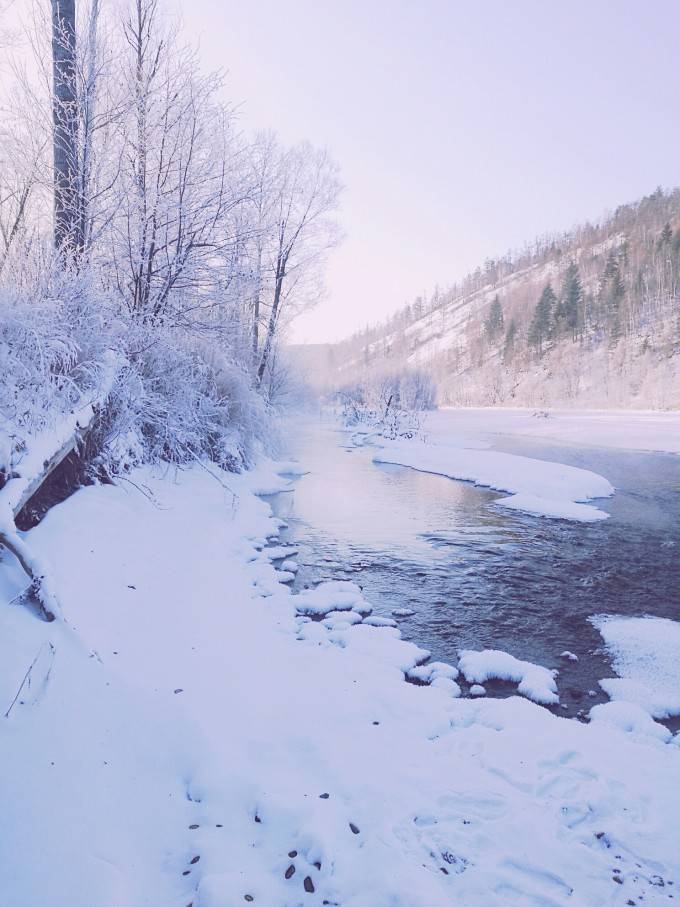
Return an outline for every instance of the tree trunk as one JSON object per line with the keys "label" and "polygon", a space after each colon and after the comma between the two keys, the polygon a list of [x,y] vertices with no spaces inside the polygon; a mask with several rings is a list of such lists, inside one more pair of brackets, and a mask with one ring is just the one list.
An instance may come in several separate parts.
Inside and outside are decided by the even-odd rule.
{"label": "tree trunk", "polygon": [[274,297],[261,359],[257,374],[257,383],[261,384],[270,356],[274,338],[283,287],[285,272],[277,268]]}
{"label": "tree trunk", "polygon": [[78,116],[76,86],[76,29],[75,0],[51,0],[52,6],[53,107],[54,199],[54,246],[61,254],[76,257],[82,249],[78,197]]}

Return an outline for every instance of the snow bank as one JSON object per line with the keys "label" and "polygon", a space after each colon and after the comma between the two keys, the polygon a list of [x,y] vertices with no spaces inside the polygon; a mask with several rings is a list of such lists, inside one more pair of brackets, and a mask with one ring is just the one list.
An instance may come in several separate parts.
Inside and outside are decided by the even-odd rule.
{"label": "snow bank", "polygon": [[627,702],[610,702],[596,705],[589,712],[590,722],[600,722],[616,727],[625,732],[646,735],[665,742],[670,741],[673,734],[664,726],[658,723],[651,718],[648,712],[638,705]]}
{"label": "snow bank", "polygon": [[494,679],[517,683],[519,693],[540,704],[555,704],[559,702],[555,679],[557,671],[518,659],[508,653],[498,650],[487,650],[479,651],[465,650],[461,652],[458,668],[469,683],[482,684],[486,681]]}
{"label": "snow bank", "polygon": [[601,615],[591,618],[591,622],[601,633],[615,670],[619,677],[600,680],[600,685],[612,700],[636,704],[654,718],[666,718],[680,714],[680,622],[656,617],[630,618]]}
{"label": "snow bank", "polygon": [[[398,628],[366,625],[325,626],[316,617],[334,611],[363,615],[369,607],[355,584],[329,584],[295,597],[281,584],[262,544],[278,526],[267,504],[249,493],[251,477],[225,476],[237,499],[199,467],[174,474],[139,472],[130,477],[153,493],[153,503],[130,485],[85,488],[52,510],[28,538],[41,557],[50,557],[68,625],[41,623],[25,609],[7,605],[24,581],[9,561],[0,562],[0,804],[5,832],[0,853],[1,902],[9,907],[156,907],[160,905],[291,907],[339,903],[346,907],[504,907],[508,904],[667,904],[671,881],[680,882],[680,748],[596,717],[587,725],[559,718],[526,699],[457,698],[452,675],[423,686],[404,682],[404,675],[426,662],[427,652],[401,638]],[[19,689],[32,662],[31,683]],[[8,718],[1,717],[19,691]]]}
{"label": "snow bank", "polygon": [[386,443],[374,457],[374,462],[396,464],[422,471],[469,482],[513,495],[495,502],[504,507],[543,516],[582,521],[595,521],[608,518],[607,513],[586,502],[593,499],[608,497],[614,493],[614,489],[607,479],[591,471],[555,463],[495,451],[457,446],[451,443],[438,445],[416,441]]}

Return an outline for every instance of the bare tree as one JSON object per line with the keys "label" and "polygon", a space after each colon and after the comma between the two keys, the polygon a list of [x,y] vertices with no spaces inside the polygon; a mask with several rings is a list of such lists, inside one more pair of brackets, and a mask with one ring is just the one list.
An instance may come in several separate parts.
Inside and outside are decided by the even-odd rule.
{"label": "bare tree", "polygon": [[204,292],[222,258],[225,247],[235,239],[222,226],[227,214],[242,202],[242,188],[235,174],[237,152],[231,132],[231,114],[215,100],[221,81],[217,75],[201,76],[193,52],[179,44],[175,32],[164,28],[159,16],[157,0],[133,0],[131,12],[123,25],[127,59],[122,61],[126,90],[130,101],[122,138],[121,206],[116,217],[113,241],[115,282],[128,311],[145,319],[180,318],[202,306],[198,296]]}
{"label": "bare tree", "polygon": [[270,276],[272,291],[264,339],[256,374],[257,382],[261,383],[271,357],[276,334],[286,303],[298,310],[318,295],[318,280],[320,265],[324,262],[326,254],[338,241],[338,230],[332,215],[337,207],[341,187],[337,167],[325,150],[314,150],[309,144],[305,143],[292,149],[279,152],[272,192],[266,247],[268,258],[266,265]]}

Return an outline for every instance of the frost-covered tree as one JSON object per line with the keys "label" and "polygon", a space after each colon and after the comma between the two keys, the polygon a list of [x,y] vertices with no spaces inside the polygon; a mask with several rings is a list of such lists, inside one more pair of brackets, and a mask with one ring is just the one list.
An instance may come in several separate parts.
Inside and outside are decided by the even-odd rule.
{"label": "frost-covered tree", "polygon": [[341,187],[337,167],[325,150],[315,150],[307,142],[293,148],[275,150],[274,174],[265,222],[262,263],[264,271],[263,280],[270,290],[266,302],[260,297],[259,309],[266,308],[264,332],[256,374],[261,383],[270,360],[279,328],[287,316],[314,302],[319,297],[321,270],[328,252],[338,241],[337,227],[333,216],[337,206]]}

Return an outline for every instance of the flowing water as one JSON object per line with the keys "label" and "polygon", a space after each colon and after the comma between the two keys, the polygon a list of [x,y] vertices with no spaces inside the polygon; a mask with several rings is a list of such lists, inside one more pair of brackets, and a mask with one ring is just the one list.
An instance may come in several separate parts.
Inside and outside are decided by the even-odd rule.
{"label": "flowing water", "polygon": [[[571,716],[605,699],[596,681],[614,675],[600,638],[587,619],[593,614],[654,615],[680,620],[680,456],[674,455],[625,452],[495,436],[494,448],[591,469],[607,477],[617,489],[615,496],[598,504],[612,515],[605,521],[587,524],[542,518],[508,511],[492,506],[499,494],[467,484],[397,466],[373,464],[371,449],[349,447],[346,435],[328,423],[304,423],[290,450],[310,472],[295,481],[293,491],[274,498],[275,511],[290,524],[284,538],[301,547],[296,588],[304,588],[326,579],[352,579],[362,587],[376,614],[390,616],[394,608],[412,608],[414,615],[398,619],[403,636],[432,651],[433,658],[456,663],[459,648],[497,648],[542,665],[559,668],[560,712]],[[513,689],[504,684],[487,684],[488,692],[503,696]],[[559,657],[566,649],[578,655],[578,663]]]}

